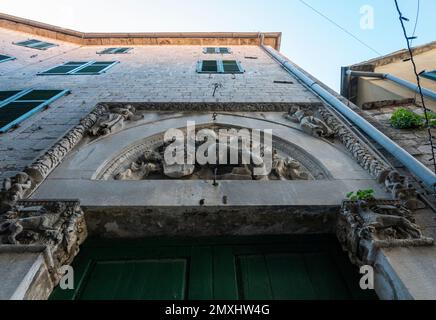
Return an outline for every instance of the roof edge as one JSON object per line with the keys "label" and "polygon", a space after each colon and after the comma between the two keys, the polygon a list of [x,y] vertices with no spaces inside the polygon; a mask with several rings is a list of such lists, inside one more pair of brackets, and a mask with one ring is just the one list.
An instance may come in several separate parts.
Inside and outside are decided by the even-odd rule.
{"label": "roof edge", "polygon": [[51,25],[2,13],[0,13],[0,28],[8,29],[21,32],[67,42],[84,45],[189,45],[260,45],[263,38],[265,44],[272,46],[277,50],[280,50],[282,32],[268,32],[264,33],[260,32],[173,32],[151,33],[86,33]]}
{"label": "roof edge", "polygon": [[[359,67],[371,66],[374,68],[382,66],[396,62],[406,59],[410,57],[408,49],[402,49],[386,55],[385,55],[359,63],[348,66],[352,69],[356,69],[355,68],[359,69]],[[420,54],[431,50],[436,49],[436,41],[432,41],[432,42],[422,45],[414,47],[412,49],[413,54]]]}

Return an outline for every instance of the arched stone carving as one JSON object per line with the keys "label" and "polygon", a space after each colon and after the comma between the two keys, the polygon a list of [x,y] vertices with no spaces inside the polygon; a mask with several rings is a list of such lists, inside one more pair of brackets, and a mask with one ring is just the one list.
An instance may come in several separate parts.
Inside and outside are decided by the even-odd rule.
{"label": "arched stone carving", "polygon": [[[106,166],[96,175],[96,179],[101,180],[159,180],[172,179],[195,180],[311,180],[318,180],[327,179],[329,175],[316,160],[294,145],[277,137],[273,137],[272,150],[268,151],[272,155],[271,170],[265,175],[254,175],[254,168],[263,166],[252,163],[247,164],[240,161],[236,164],[222,165],[217,161],[218,165],[201,165],[197,162],[193,164],[176,164],[170,165],[165,162],[164,151],[169,143],[164,143],[164,133],[150,137],[146,138],[140,142],[125,149],[116,157],[108,162]],[[197,127],[198,131],[206,128],[217,132],[221,129],[229,129],[223,125],[214,124]],[[242,159],[241,141],[239,141],[238,148],[239,160]],[[260,146],[261,152],[267,153],[262,142]],[[220,148],[218,139],[212,148]],[[241,138],[229,136],[229,141]],[[196,150],[202,143],[196,142]],[[256,157],[251,154],[252,158]]]}

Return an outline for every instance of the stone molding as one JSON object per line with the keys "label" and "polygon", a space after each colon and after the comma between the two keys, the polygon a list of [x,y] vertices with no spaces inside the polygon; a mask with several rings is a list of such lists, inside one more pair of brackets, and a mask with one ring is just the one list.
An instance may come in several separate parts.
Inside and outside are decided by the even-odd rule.
{"label": "stone molding", "polygon": [[389,165],[368,148],[368,146],[355,134],[325,107],[318,110],[319,113],[326,123],[334,132],[336,138],[340,141],[356,160],[362,168],[366,170],[381,183],[385,180],[387,176],[392,169]]}
{"label": "stone molding", "polygon": [[[229,112],[234,111],[258,112],[262,111],[289,112],[296,109],[303,110],[309,109],[314,111],[318,118],[326,124],[334,133],[336,138],[344,144],[361,166],[367,170],[382,183],[392,169],[380,158],[337,117],[325,106],[319,103],[307,104],[277,103],[99,103],[89,115],[85,117],[51,148],[31,165],[25,168],[24,172],[4,181],[0,195],[0,212],[10,209],[15,201],[29,197],[56,167],[62,162],[66,155],[86,137],[97,138],[102,135],[109,134],[122,129],[125,121],[137,121],[141,112],[154,111],[217,111]],[[95,128],[101,125],[106,126],[103,131]],[[106,131],[108,122],[112,126]]]}
{"label": "stone molding", "polygon": [[98,105],[89,115],[82,119],[78,125],[74,127],[51,148],[40,157],[32,164],[24,169],[24,172],[20,173],[14,177],[5,179],[0,192],[0,214],[5,211],[10,209],[17,200],[24,199],[32,194],[33,192],[62,161],[71,150],[86,136],[89,129],[93,127],[98,120],[105,114],[107,108],[103,105]]}

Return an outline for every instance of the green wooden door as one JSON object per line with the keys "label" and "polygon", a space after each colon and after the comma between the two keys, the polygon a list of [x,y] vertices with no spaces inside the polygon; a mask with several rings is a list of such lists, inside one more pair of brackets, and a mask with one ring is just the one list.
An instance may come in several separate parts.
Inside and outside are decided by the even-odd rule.
{"label": "green wooden door", "polygon": [[56,289],[52,295],[51,299],[110,300],[128,299],[151,300],[232,300],[277,299],[281,300],[298,299],[366,299],[375,297],[372,293],[359,290],[359,272],[350,265],[333,237],[272,237],[182,240],[148,239],[132,241],[108,241],[88,240],[73,265],[75,272],[75,290],[66,290]]}

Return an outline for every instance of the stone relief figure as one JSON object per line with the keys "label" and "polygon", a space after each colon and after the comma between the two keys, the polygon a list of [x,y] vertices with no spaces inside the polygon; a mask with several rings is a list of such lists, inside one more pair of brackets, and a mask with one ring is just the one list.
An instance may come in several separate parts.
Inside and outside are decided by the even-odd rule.
{"label": "stone relief figure", "polygon": [[115,107],[111,108],[106,106],[106,111],[88,131],[91,136],[103,136],[117,131],[122,129],[125,121],[135,121],[139,120],[143,117],[137,114],[135,109],[132,105],[128,105],[124,107]]}
{"label": "stone relief figure", "polygon": [[26,173],[22,172],[13,177],[4,179],[2,187],[0,194],[0,201],[1,199],[0,208],[0,213],[5,210],[7,210],[17,201],[24,198],[27,192],[32,186],[32,182],[30,178]]}
{"label": "stone relief figure", "polygon": [[50,261],[50,269],[55,282],[59,280],[59,275],[56,271],[64,265],[71,263],[73,259],[77,254],[79,250],[79,246],[84,242],[87,236],[87,230],[83,212],[78,201],[33,201],[26,200],[22,201],[18,201],[14,207],[6,213],[0,216],[0,245],[4,244],[29,245],[43,245],[49,247]]}
{"label": "stone relief figure", "polygon": [[308,172],[303,169],[301,164],[297,161],[291,158],[292,157],[283,158],[279,156],[275,150],[273,156],[272,175],[274,175],[280,180],[310,180],[310,176]]}
{"label": "stone relief figure", "polygon": [[[254,175],[254,168],[258,168],[262,169],[264,165],[246,164],[241,163],[224,165],[216,164],[218,165],[182,164],[167,164],[164,159],[163,152],[165,144],[152,150],[148,150],[136,160],[132,162],[124,169],[113,175],[114,180],[142,180],[149,179],[150,175],[154,173],[153,178],[160,179],[209,180],[255,180],[259,181],[264,180],[313,180],[312,175],[303,166],[300,162],[290,157],[281,157],[275,149],[273,152],[273,161],[271,171],[264,175]],[[242,151],[239,151],[239,159],[242,159]],[[210,148],[219,147],[212,144]]]}
{"label": "stone relief figure", "polygon": [[[49,208],[40,205],[27,207],[18,206],[7,212],[2,218],[0,225],[0,234],[7,234],[7,240],[1,243],[20,244],[32,243],[34,241],[41,241],[47,244],[57,245],[64,237],[63,231],[69,233],[68,228],[64,230],[68,225],[67,220],[76,218],[77,212],[68,207],[62,202],[56,202]],[[21,237],[20,241],[16,238]]]}
{"label": "stone relief figure", "polygon": [[425,208],[425,204],[418,199],[416,190],[406,177],[402,176],[396,171],[393,171],[388,174],[386,178],[385,183],[386,190],[392,194],[393,199],[401,200],[407,208],[411,210],[415,210]]}
{"label": "stone relief figure", "polygon": [[288,114],[285,115],[285,118],[295,123],[299,123],[304,132],[313,136],[320,137],[329,138],[334,136],[334,131],[322,120],[314,115],[313,111],[309,110],[304,110],[298,107],[295,107],[290,109]]}
{"label": "stone relief figure", "polygon": [[373,264],[376,258],[378,248],[417,246],[429,246],[434,244],[433,239],[423,236],[421,229],[415,222],[412,212],[402,205],[401,201],[391,200],[372,200],[368,201],[347,201],[343,204],[337,225],[337,235],[344,249],[348,252],[353,263],[358,265]]}
{"label": "stone relief figure", "polygon": [[141,180],[145,179],[152,173],[161,173],[163,169],[162,168],[162,157],[157,151],[151,150],[147,150],[141,155],[137,161],[132,162],[128,168],[115,175],[115,180]]}

